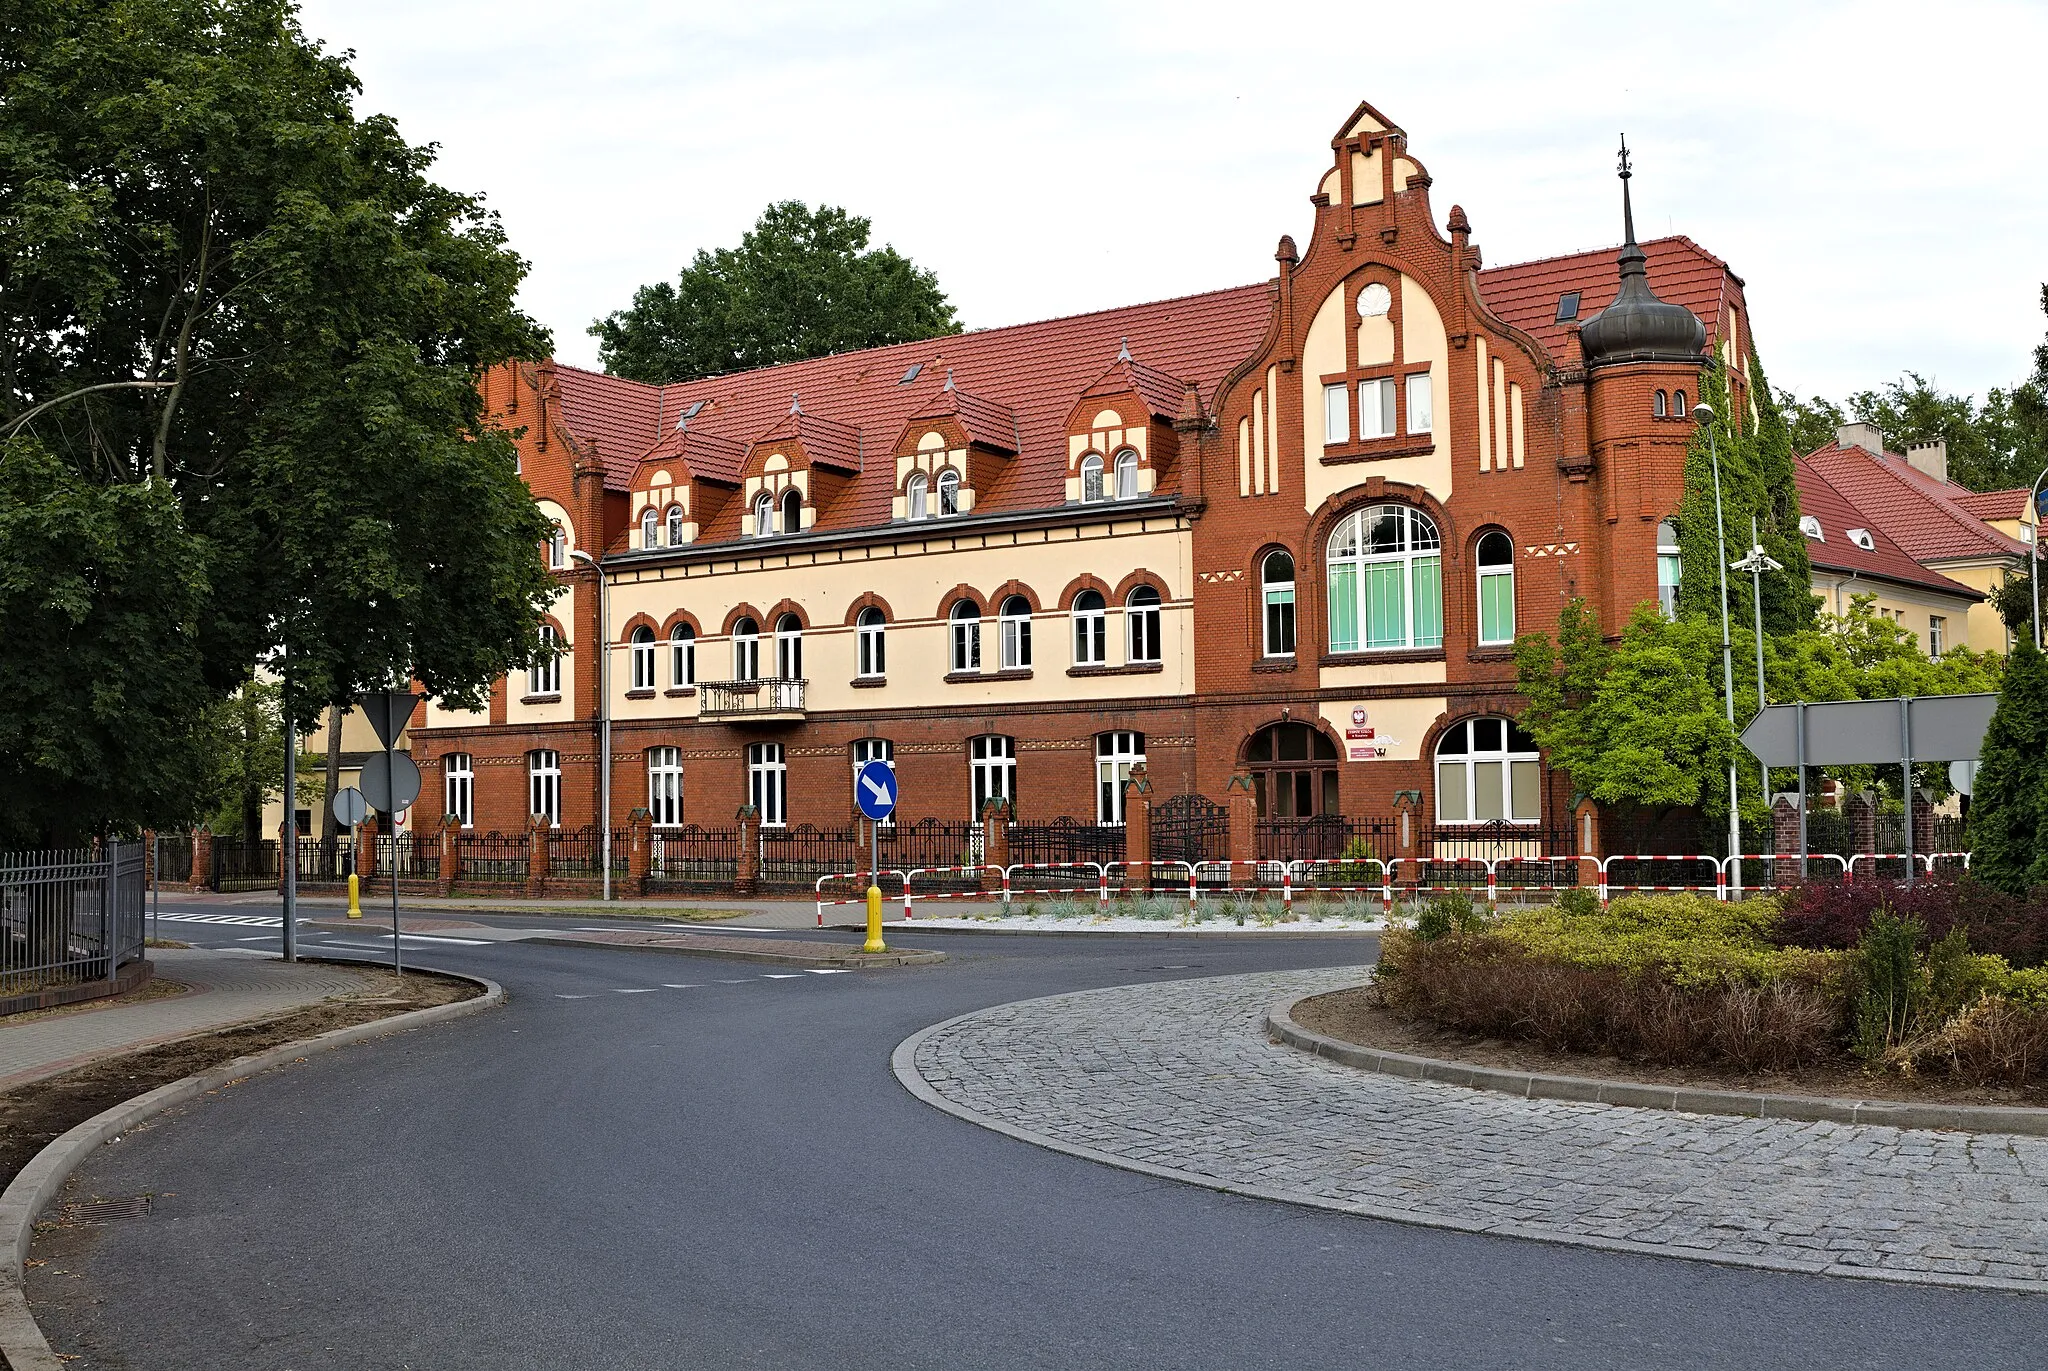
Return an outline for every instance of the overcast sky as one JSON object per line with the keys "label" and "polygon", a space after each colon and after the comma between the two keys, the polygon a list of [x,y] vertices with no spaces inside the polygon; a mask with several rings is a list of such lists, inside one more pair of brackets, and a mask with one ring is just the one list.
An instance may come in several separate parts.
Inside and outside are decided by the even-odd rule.
{"label": "overcast sky", "polygon": [[1615,135],[1628,132],[1640,233],[1686,232],[1745,277],[1761,354],[1775,385],[1838,397],[1913,368],[1961,392],[2013,384],[2048,329],[2039,301],[2048,272],[2048,4],[2026,3],[1505,4],[1122,3],[1118,0],[992,6],[744,0],[305,0],[308,34],[355,53],[366,109],[394,114],[409,140],[441,144],[440,180],[485,195],[532,266],[523,297],[567,361],[595,365],[590,319],[627,304],[636,285],[674,276],[697,248],[734,244],[771,199],[835,203],[873,219],[875,235],[936,272],[968,327],[994,326],[1229,286],[1269,276],[1278,235],[1305,236],[1330,137],[1361,98],[1402,126],[1431,177],[1437,218],[1462,203],[1490,265],[1618,242]]}

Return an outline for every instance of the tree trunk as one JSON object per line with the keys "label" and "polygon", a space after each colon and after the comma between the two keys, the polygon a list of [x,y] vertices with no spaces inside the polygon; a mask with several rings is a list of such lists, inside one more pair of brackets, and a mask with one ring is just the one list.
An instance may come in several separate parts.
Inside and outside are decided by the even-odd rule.
{"label": "tree trunk", "polygon": [[324,757],[325,801],[322,806],[321,831],[321,871],[331,874],[337,871],[339,825],[332,805],[339,788],[340,756],[344,707],[338,704],[330,704],[327,711],[327,732]]}

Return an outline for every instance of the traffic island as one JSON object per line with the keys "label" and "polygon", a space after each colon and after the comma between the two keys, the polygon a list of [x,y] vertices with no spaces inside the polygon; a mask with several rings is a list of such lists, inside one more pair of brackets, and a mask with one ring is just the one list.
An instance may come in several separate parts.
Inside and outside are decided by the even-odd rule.
{"label": "traffic island", "polygon": [[560,946],[587,947],[598,946],[805,967],[825,967],[845,969],[883,968],[928,965],[946,961],[946,954],[937,950],[896,948],[872,954],[846,944],[809,940],[770,940],[648,930],[624,929],[620,930],[593,930],[525,938],[526,942]]}

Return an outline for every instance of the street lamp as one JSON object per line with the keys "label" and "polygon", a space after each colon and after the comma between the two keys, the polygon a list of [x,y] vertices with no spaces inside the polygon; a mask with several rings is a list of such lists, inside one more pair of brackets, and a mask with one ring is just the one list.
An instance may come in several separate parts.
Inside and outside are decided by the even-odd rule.
{"label": "street lamp", "polygon": [[[1735,723],[1732,676],[1732,648],[1729,629],[1730,615],[1726,571],[1728,566],[1716,437],[1712,425],[1714,411],[1705,403],[1697,403],[1691,411],[1693,420],[1707,429],[1710,446],[1710,463],[1713,475],[1717,531],[1717,571],[1721,604],[1721,627],[1726,715],[1732,734]],[[1737,807],[1737,777],[1735,760],[1731,756],[1728,772],[1729,796],[1729,856],[1736,857],[1740,851],[1739,813]],[[1741,868],[1738,860],[1733,865],[1733,886],[1739,895],[1741,888]]]}
{"label": "street lamp", "polygon": [[[1753,581],[1753,617],[1755,629],[1756,662],[1759,713],[1766,707],[1764,648],[1761,607],[1761,576],[1766,572],[1782,571],[1784,566],[1769,556],[1761,544],[1757,520],[1752,516],[1752,547],[1748,554],[1730,565],[1731,570],[1750,573]],[[1770,796],[1768,766],[1759,758],[1761,785],[1760,795],[1768,802]]]}
{"label": "street lamp", "polygon": [[602,876],[601,899],[607,902],[611,899],[612,873],[610,808],[612,758],[609,677],[610,656],[607,581],[596,558],[586,551],[572,548],[570,556],[589,566],[597,575],[600,604],[599,623],[599,639],[600,695],[599,700],[600,786],[599,816],[601,849],[599,859]]}

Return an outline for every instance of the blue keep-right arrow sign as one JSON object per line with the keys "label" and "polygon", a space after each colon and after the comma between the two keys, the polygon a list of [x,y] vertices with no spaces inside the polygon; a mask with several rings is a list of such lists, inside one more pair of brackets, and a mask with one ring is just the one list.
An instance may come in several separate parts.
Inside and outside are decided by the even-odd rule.
{"label": "blue keep-right arrow sign", "polygon": [[890,817],[896,807],[898,794],[896,777],[892,767],[885,761],[871,760],[862,765],[855,777],[856,803],[864,817],[877,821]]}

